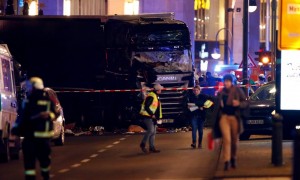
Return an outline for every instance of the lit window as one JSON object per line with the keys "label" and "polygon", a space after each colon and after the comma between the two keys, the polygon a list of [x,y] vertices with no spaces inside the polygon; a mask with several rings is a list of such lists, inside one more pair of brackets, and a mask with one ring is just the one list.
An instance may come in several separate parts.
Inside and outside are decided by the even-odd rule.
{"label": "lit window", "polygon": [[71,0],[64,0],[63,9],[63,15],[70,16],[71,14]]}
{"label": "lit window", "polygon": [[36,1],[32,1],[30,4],[29,9],[29,15],[33,16],[38,15],[38,5]]}
{"label": "lit window", "polygon": [[137,0],[127,0],[124,5],[124,14],[131,15],[139,14],[139,1]]}
{"label": "lit window", "polygon": [[[194,10],[195,14],[194,18],[195,28],[195,39],[198,40],[215,40],[216,32],[217,34],[218,30],[225,27],[225,0],[194,0]],[[221,34],[219,39],[224,39],[223,34]]]}

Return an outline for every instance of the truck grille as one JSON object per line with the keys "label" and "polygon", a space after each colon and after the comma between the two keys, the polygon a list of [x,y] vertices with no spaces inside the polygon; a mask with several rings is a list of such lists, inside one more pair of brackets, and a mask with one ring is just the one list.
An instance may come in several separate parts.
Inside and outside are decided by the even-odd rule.
{"label": "truck grille", "polygon": [[[162,105],[162,109],[163,115],[169,115],[167,116],[174,115],[178,115],[184,113],[185,105],[186,107],[187,97],[187,91],[181,90],[177,90],[173,91],[162,91],[161,95],[160,93],[160,98]],[[161,84],[166,88],[178,88],[182,87],[185,83],[184,82],[182,83],[173,83]]]}
{"label": "truck grille", "polygon": [[258,108],[256,109],[250,109],[250,116],[253,117],[265,117],[270,116],[272,112],[274,109],[268,109]]}

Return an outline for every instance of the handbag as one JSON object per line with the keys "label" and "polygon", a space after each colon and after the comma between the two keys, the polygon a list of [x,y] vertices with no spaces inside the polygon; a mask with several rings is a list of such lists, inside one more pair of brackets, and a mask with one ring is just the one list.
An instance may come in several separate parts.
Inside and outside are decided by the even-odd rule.
{"label": "handbag", "polygon": [[208,144],[207,142],[208,148],[208,149],[212,151],[213,149],[214,151],[214,140],[212,131],[208,133],[207,136],[207,140]]}

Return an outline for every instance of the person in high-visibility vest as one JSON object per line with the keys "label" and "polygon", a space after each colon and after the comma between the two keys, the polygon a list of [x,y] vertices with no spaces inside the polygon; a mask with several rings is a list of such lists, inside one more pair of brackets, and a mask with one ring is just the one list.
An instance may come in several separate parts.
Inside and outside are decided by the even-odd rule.
{"label": "person in high-visibility vest", "polygon": [[25,82],[27,97],[22,104],[22,107],[20,108],[19,115],[13,128],[12,131],[13,134],[24,137],[22,144],[23,155],[24,157],[25,179],[27,180],[36,179],[36,172],[35,168],[36,160],[38,158],[41,169],[41,174],[44,180],[50,179],[49,178],[50,165],[51,161],[50,156],[51,151],[50,144],[50,139],[54,136],[53,125],[53,120],[56,120],[59,114],[58,110],[56,110],[54,101],[50,97],[44,89],[43,80],[37,77],[32,77],[31,79]]}
{"label": "person in high-visibility vest", "polygon": [[[147,129],[147,131],[144,136],[141,142],[140,147],[143,152],[146,153],[150,152],[154,153],[158,153],[161,151],[155,148],[155,138],[157,125],[157,121],[162,118],[162,112],[161,103],[158,96],[161,92],[163,88],[160,84],[155,84],[154,87],[154,91],[150,92],[145,99],[142,104],[140,114],[141,115],[143,119],[143,123],[144,123]],[[146,145],[149,140],[149,152],[146,148]]]}

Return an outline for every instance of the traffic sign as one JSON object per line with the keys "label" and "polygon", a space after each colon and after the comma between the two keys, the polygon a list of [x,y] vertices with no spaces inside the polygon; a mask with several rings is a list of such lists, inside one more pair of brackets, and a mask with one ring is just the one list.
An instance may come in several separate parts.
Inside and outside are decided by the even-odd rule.
{"label": "traffic sign", "polygon": [[[257,66],[252,57],[248,54],[248,68],[252,69],[257,68]],[[243,68],[243,61],[242,61],[239,66],[239,68]]]}
{"label": "traffic sign", "polygon": [[300,1],[298,0],[281,0],[280,3],[279,22],[280,20],[279,27],[278,48],[282,50],[296,49],[300,49],[300,23],[298,23],[300,20]]}

